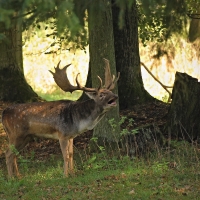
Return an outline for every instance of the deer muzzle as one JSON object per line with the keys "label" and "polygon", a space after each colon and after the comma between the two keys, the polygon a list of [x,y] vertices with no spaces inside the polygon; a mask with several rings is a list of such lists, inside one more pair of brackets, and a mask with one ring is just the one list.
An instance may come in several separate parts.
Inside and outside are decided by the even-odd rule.
{"label": "deer muzzle", "polygon": [[108,101],[108,105],[113,106],[117,106],[117,102],[116,101],[118,98],[118,96],[114,94],[112,98]]}

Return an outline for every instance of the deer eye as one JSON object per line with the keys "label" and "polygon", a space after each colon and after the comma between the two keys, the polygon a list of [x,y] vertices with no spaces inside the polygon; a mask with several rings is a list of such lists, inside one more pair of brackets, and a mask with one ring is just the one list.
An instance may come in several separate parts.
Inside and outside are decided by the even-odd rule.
{"label": "deer eye", "polygon": [[105,96],[104,93],[100,93],[99,97],[101,98]]}

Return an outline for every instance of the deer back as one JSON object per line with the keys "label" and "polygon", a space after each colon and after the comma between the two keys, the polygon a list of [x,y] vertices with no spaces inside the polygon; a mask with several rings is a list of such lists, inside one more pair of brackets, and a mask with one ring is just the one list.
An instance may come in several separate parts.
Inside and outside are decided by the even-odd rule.
{"label": "deer back", "polygon": [[2,119],[5,129],[9,129],[11,130],[6,132],[14,132],[18,134],[22,134],[33,135],[41,137],[52,138],[57,139],[60,137],[74,137],[79,134],[87,130],[93,129],[97,122],[102,118],[103,110],[103,106],[100,106],[92,99],[86,101],[82,102],[77,102],[65,100],[49,102],[39,102],[35,103],[19,104],[11,106],[7,108],[3,111]]}

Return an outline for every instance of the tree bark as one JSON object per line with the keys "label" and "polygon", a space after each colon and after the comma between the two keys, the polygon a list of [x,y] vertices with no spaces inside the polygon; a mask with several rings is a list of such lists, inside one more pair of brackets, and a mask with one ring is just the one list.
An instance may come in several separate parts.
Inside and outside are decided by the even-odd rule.
{"label": "tree bark", "polygon": [[5,38],[0,42],[0,94],[0,100],[2,101],[19,102],[23,102],[32,101],[36,100],[38,96],[37,95],[28,84],[25,79],[23,71],[22,47],[22,35],[21,26],[16,23],[18,22],[14,21],[12,27],[6,30],[2,22],[0,32],[4,34]]}
{"label": "tree bark", "polygon": [[[99,13],[95,16],[92,14],[90,9],[88,10],[89,22],[89,41],[90,63],[91,69],[92,83],[93,87],[99,87],[99,81],[97,75],[103,79],[104,75],[104,63],[103,58],[107,58],[110,62],[111,74],[116,74],[116,69],[114,49],[114,43],[112,23],[111,2],[110,0],[102,0],[101,2],[105,8],[97,12]],[[119,123],[119,107],[117,107],[108,112],[106,115],[95,128],[93,133],[94,137],[98,137],[99,141],[109,141],[113,142],[118,140],[120,131]],[[113,92],[117,94],[117,84]],[[109,120],[113,121],[109,123]]]}
{"label": "tree bark", "polygon": [[112,12],[113,16],[114,43],[115,49],[116,67],[120,74],[120,78],[118,86],[120,100],[119,101],[120,105],[120,109],[130,108],[134,105],[144,103],[155,99],[145,90],[142,79],[140,61],[139,51],[138,30],[137,13],[136,2],[135,0],[130,8],[126,7],[124,10],[124,21],[123,28],[119,30],[119,11],[120,13],[119,7],[116,6],[113,0]]}
{"label": "tree bark", "polygon": [[[190,20],[189,29],[189,33],[188,38],[190,42],[194,42],[196,39],[200,37],[200,20],[198,15],[195,16],[194,14],[195,17],[197,17],[197,18],[193,18]],[[200,12],[200,8],[197,9],[197,14],[199,14]]]}
{"label": "tree bark", "polygon": [[[89,88],[92,88],[92,82],[91,71],[91,67],[89,63],[89,66],[88,71],[87,78],[85,86]],[[83,101],[89,99],[89,98],[85,93],[84,91],[78,100],[79,101]]]}
{"label": "tree bark", "polygon": [[168,134],[173,138],[177,139],[182,138],[191,141],[196,140],[200,141],[200,122],[199,118],[200,114],[200,103],[199,99],[200,93],[200,84],[197,79],[190,76],[185,73],[176,72],[175,79],[173,90],[172,93],[172,102],[169,109],[168,115],[168,119],[166,127],[168,131]]}

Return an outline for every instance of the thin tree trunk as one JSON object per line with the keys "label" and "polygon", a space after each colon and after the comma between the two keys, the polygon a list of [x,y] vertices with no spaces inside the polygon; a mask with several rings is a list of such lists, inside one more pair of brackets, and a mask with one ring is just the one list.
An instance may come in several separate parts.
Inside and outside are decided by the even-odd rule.
{"label": "thin tree trunk", "polygon": [[116,6],[113,0],[112,12],[113,16],[114,43],[115,49],[116,65],[117,71],[120,71],[120,78],[118,86],[120,101],[120,109],[124,109],[129,108],[137,104],[144,103],[150,100],[154,100],[145,89],[143,84],[141,72],[140,59],[139,52],[138,29],[136,1],[134,1],[130,9],[126,7],[124,11],[124,25],[122,29],[119,29],[119,7]]}
{"label": "thin tree trunk", "polygon": [[21,26],[17,25],[17,22],[14,22],[12,27],[9,29],[5,29],[3,24],[1,24],[1,27],[0,32],[4,34],[5,38],[0,42],[0,93],[0,100],[4,101],[17,102],[23,102],[36,100],[37,96],[37,95],[28,84],[25,79],[23,71],[22,47],[22,37]]}
{"label": "thin tree trunk", "polygon": [[[111,2],[110,0],[102,0],[101,2],[105,9],[100,11],[95,15],[92,14],[89,8],[89,43],[90,61],[92,80],[93,87],[99,87],[99,81],[97,75],[104,79],[104,63],[103,58],[110,60],[111,73],[116,75],[116,69],[114,49],[114,43],[112,23]],[[119,107],[117,107],[108,112],[106,115],[95,128],[93,133],[94,137],[98,137],[100,139],[113,142],[119,139]],[[113,92],[117,94],[117,84]]]}

